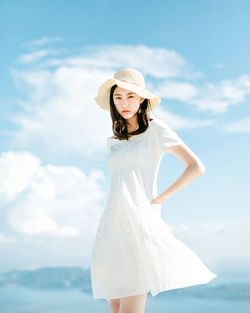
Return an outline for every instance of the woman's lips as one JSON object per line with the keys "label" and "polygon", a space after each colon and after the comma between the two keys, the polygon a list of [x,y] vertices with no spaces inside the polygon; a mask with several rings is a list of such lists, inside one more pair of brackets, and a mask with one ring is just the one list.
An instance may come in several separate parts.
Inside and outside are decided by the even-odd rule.
{"label": "woman's lips", "polygon": [[131,112],[129,110],[126,110],[122,111],[122,113],[126,113]]}

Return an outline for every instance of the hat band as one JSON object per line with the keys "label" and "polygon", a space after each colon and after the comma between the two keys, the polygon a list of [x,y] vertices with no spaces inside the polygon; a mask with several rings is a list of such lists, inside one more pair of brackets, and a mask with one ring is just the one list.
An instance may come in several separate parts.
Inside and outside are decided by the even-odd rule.
{"label": "hat band", "polygon": [[121,81],[131,83],[143,88],[144,88],[144,85],[140,84],[136,82],[126,80],[120,79],[119,80]]}

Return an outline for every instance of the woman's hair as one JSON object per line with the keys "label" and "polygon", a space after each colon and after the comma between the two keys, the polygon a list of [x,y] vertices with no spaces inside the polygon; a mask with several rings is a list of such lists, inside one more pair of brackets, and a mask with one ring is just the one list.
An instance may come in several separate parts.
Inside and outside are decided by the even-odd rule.
{"label": "woman's hair", "polygon": [[118,139],[122,140],[126,139],[127,141],[132,135],[136,135],[145,132],[145,131],[148,127],[149,121],[153,120],[149,118],[148,112],[151,107],[149,99],[144,99],[140,106],[141,112],[137,112],[139,128],[135,131],[128,134],[126,119],[121,116],[117,110],[113,100],[113,95],[114,91],[117,86],[116,84],[111,87],[110,96],[110,111],[112,122],[112,129],[114,134]]}

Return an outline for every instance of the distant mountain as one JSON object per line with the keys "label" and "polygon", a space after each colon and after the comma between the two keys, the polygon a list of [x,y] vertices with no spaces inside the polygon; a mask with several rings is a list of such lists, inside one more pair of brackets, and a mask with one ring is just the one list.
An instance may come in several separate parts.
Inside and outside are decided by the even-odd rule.
{"label": "distant mountain", "polygon": [[[45,267],[32,270],[14,270],[6,272],[0,274],[0,288],[12,284],[19,285],[31,288],[42,289],[69,289],[76,288],[86,293],[91,293],[91,288],[90,269],[85,269],[75,266],[71,267]],[[238,283],[228,283],[218,284],[214,286],[209,285],[201,285],[193,286],[171,290],[159,294],[158,297],[183,296],[203,298],[217,300],[243,300],[250,301],[250,282]]]}
{"label": "distant mountain", "polygon": [[33,270],[27,270],[23,271],[19,270],[14,270],[3,273],[0,274],[0,286],[3,286],[11,284],[21,285],[26,287],[43,289],[42,288],[48,289],[50,288],[63,289],[76,288],[80,289],[85,292],[91,292],[90,271],[89,269],[84,269],[74,266],[76,267],[46,267],[40,268]]}
{"label": "distant mountain", "polygon": [[209,299],[214,300],[241,300],[250,301],[250,283],[227,283],[225,284],[219,284],[215,286],[210,286],[205,284],[172,290],[169,290],[167,293],[159,294],[159,296],[166,297],[173,295],[188,296],[199,298]]}

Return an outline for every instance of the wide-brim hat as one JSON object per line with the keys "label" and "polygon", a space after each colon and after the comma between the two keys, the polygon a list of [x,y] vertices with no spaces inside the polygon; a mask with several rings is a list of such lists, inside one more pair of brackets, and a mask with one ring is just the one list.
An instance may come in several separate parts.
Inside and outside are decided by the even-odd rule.
{"label": "wide-brim hat", "polygon": [[112,78],[107,79],[105,83],[104,83],[99,87],[98,94],[95,98],[95,100],[99,106],[103,109],[110,111],[110,95],[111,87],[115,84],[123,88],[136,93],[141,97],[149,99],[152,110],[156,106],[161,103],[161,98],[145,89],[145,81],[143,75],[139,71],[132,68],[123,68],[115,73]]}

